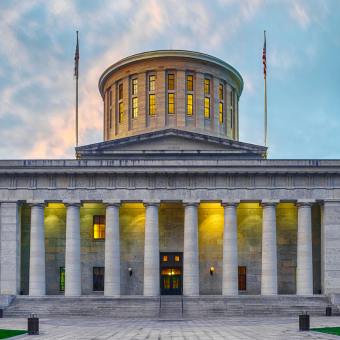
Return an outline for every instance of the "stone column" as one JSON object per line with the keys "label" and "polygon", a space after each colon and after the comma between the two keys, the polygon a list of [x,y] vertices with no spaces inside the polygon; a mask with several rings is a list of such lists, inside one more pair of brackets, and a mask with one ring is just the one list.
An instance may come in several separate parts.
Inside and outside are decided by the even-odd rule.
{"label": "stone column", "polygon": [[222,295],[238,295],[238,259],[237,236],[237,206],[239,205],[239,201],[232,201],[228,202],[222,202],[222,206],[224,207],[224,221],[223,244],[223,262]]}
{"label": "stone column", "polygon": [[29,295],[36,296],[42,295],[46,295],[46,288],[45,265],[45,240],[44,217],[44,208],[47,206],[45,202],[29,202],[31,209],[31,219],[30,242],[30,253],[29,276]]}
{"label": "stone column", "polygon": [[311,216],[311,207],[315,200],[298,200],[296,204],[298,208],[298,224],[297,247],[297,295],[313,295],[313,273],[312,250],[312,239]]}
{"label": "stone column", "polygon": [[261,295],[277,295],[277,250],[276,227],[276,207],[279,202],[278,200],[262,200],[261,204],[260,204],[263,208],[263,215],[262,238],[262,266],[261,289]]}
{"label": "stone column", "polygon": [[1,248],[1,294],[17,295],[20,291],[20,206],[18,201],[2,201],[0,208],[0,220]]}
{"label": "stone column", "polygon": [[81,273],[80,250],[80,212],[79,210],[82,205],[80,202],[63,202],[67,208],[66,227],[66,239],[65,262],[65,296],[74,296],[81,295]]}
{"label": "stone column", "polygon": [[120,201],[105,201],[104,204],[106,207],[105,244],[105,274],[104,295],[109,296],[120,295],[120,244],[119,221],[119,208],[121,205]]}
{"label": "stone column", "polygon": [[199,295],[199,269],[198,246],[198,225],[197,208],[200,202],[183,202],[183,206],[185,207],[184,232],[184,251],[183,258],[184,256],[183,267],[183,295],[190,296],[195,295]]}
{"label": "stone column", "polygon": [[160,201],[158,200],[153,201],[143,202],[145,207],[145,238],[144,261],[144,296],[160,296],[160,284],[159,261],[159,229],[158,212],[158,208],[160,205]]}

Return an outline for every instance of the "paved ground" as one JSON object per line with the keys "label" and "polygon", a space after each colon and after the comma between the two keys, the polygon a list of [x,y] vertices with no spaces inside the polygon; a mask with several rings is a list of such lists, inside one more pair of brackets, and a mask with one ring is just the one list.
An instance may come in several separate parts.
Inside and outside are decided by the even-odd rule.
{"label": "paved ground", "polygon": [[[309,339],[340,339],[340,337],[316,332],[298,332],[298,321],[296,317],[263,317],[253,318],[242,317],[206,319],[184,319],[172,320],[150,319],[101,319],[88,317],[86,318],[46,318],[40,320],[40,335],[31,336],[25,335],[18,336],[11,339],[34,339],[73,340],[112,339],[137,340],[146,339],[151,340],[176,339],[215,339],[245,339],[264,340],[271,339],[280,340]],[[27,329],[27,319],[21,318],[5,318],[0,320],[0,329],[18,329],[23,330]],[[340,317],[311,317],[311,327],[325,327],[340,326]]]}

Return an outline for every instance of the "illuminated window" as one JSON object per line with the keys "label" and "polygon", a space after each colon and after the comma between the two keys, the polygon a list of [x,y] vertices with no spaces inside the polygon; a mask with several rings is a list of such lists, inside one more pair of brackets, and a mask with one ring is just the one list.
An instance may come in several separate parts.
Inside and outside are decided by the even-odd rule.
{"label": "illuminated window", "polygon": [[112,91],[110,91],[110,107],[112,104]]}
{"label": "illuminated window", "polygon": [[187,97],[187,114],[189,115],[193,115],[193,96],[192,94],[188,94]]}
{"label": "illuminated window", "polygon": [[104,267],[93,267],[93,291],[104,291]]}
{"label": "illuminated window", "polygon": [[174,90],[174,76],[173,74],[169,74],[168,77],[168,90]]}
{"label": "illuminated window", "polygon": [[60,270],[60,291],[65,291],[65,267],[61,267]]}
{"label": "illuminated window", "polygon": [[209,79],[205,79],[205,94],[208,94],[209,96],[210,92],[210,81]]}
{"label": "illuminated window", "polygon": [[110,128],[112,128],[112,110],[110,107],[110,114],[109,118],[110,122]]}
{"label": "illuminated window", "polygon": [[238,267],[238,289],[241,290],[246,290],[246,267]]}
{"label": "illuminated window", "polygon": [[132,82],[132,93],[133,95],[137,94],[138,90],[138,81],[137,79],[133,79]]}
{"label": "illuminated window", "polygon": [[122,123],[123,121],[123,102],[119,103],[119,123]]}
{"label": "illuminated window", "polygon": [[163,256],[163,261],[166,262],[168,261],[168,256]]}
{"label": "illuminated window", "polygon": [[223,100],[223,86],[221,83],[219,86],[219,96],[220,100]]}
{"label": "illuminated window", "polygon": [[175,262],[179,262],[179,256],[175,256]]}
{"label": "illuminated window", "polygon": [[168,96],[168,113],[170,114],[174,114],[174,95],[173,93],[169,93]]}
{"label": "illuminated window", "polygon": [[233,129],[233,123],[234,125],[233,118],[233,93],[231,90],[230,94],[230,98],[231,112],[231,119],[230,128]]}
{"label": "illuminated window", "polygon": [[155,76],[153,75],[149,77],[149,91],[155,91]]}
{"label": "illuminated window", "polygon": [[149,114],[151,115],[155,115],[155,95],[153,94],[152,93],[149,97]]}
{"label": "illuminated window", "polygon": [[189,76],[191,75],[187,76],[187,91],[193,91],[193,76]]}
{"label": "illuminated window", "polygon": [[132,118],[137,118],[138,112],[138,99],[136,96],[135,99],[134,97],[132,101],[133,107],[133,113]]}
{"label": "illuminated window", "polygon": [[205,98],[205,118],[210,118],[210,98],[206,97]]}
{"label": "illuminated window", "polygon": [[103,215],[96,215],[98,216],[93,216],[93,227],[94,239],[105,239],[105,216]]}
{"label": "illuminated window", "polygon": [[120,84],[119,87],[119,100],[123,99],[123,84]]}
{"label": "illuminated window", "polygon": [[220,123],[223,123],[223,103],[220,102],[219,105],[219,113]]}

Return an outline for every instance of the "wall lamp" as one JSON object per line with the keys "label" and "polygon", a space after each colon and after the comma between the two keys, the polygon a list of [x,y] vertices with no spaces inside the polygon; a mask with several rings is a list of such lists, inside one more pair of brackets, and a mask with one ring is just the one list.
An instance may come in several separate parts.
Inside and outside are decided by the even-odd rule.
{"label": "wall lamp", "polygon": [[128,270],[131,278],[132,274],[132,268],[128,268]]}
{"label": "wall lamp", "polygon": [[211,267],[210,270],[210,275],[213,276],[214,268],[215,267]]}

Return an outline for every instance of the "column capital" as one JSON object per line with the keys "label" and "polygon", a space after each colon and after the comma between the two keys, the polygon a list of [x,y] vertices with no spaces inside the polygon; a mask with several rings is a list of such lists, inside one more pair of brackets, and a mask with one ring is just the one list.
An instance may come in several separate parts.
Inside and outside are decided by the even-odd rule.
{"label": "column capital", "polygon": [[280,202],[280,200],[278,199],[270,199],[268,200],[262,200],[260,204],[260,206],[264,207],[271,206],[272,206],[276,207]]}
{"label": "column capital", "polygon": [[121,207],[121,200],[106,200],[104,201],[103,202],[104,206],[107,207],[114,206]]}
{"label": "column capital", "polygon": [[161,203],[161,201],[156,199],[154,200],[143,200],[143,203],[144,207],[151,206],[155,206],[159,207]]}
{"label": "column capital", "polygon": [[45,202],[47,201],[41,200],[27,200],[27,204],[31,207],[34,207],[35,206],[44,208],[48,206],[49,205]]}
{"label": "column capital", "polygon": [[194,206],[198,207],[200,205],[200,201],[196,201],[192,200],[193,201],[189,200],[185,200],[187,201],[182,201],[183,206],[185,207],[190,206]]}
{"label": "column capital", "polygon": [[63,202],[62,202],[65,206],[66,207],[74,206],[76,207],[80,207],[78,208],[82,207],[83,203],[80,201],[67,200],[63,200]]}
{"label": "column capital", "polygon": [[223,206],[221,207],[233,206],[237,207],[240,203],[240,200],[238,199],[234,199],[236,200],[222,200],[221,204]]}
{"label": "column capital", "polygon": [[302,207],[306,207],[311,206],[315,203],[316,203],[316,200],[314,199],[298,199],[295,204],[298,208]]}

